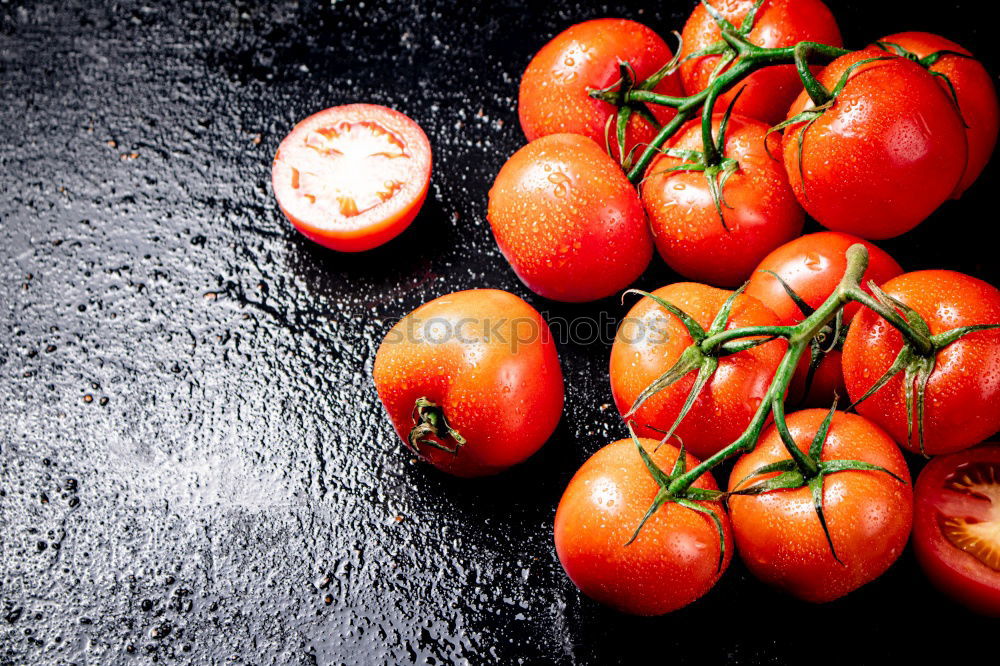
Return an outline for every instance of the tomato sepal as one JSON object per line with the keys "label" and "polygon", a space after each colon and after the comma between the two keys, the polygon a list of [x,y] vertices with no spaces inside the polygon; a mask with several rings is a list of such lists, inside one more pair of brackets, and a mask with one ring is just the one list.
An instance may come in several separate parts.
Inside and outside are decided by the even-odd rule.
{"label": "tomato sepal", "polygon": [[659,488],[649,508],[624,546],[628,546],[633,543],[648,520],[666,503],[672,502],[693,511],[706,515],[711,519],[719,537],[720,553],[716,570],[721,573],[726,556],[725,529],[717,512],[698,503],[700,501],[716,501],[725,496],[723,492],[716,490],[690,487],[680,493],[674,493],[669,490],[670,484],[676,479],[684,475],[686,471],[686,451],[682,441],[679,454],[670,474],[664,472],[653,460],[635,433],[630,422],[628,428],[631,437],[645,466]]}
{"label": "tomato sepal", "polygon": [[[437,404],[425,397],[420,397],[415,402],[412,415],[414,425],[409,434],[407,440],[408,448],[421,459],[425,457],[420,447],[424,445],[455,455],[466,442],[465,438],[455,429],[450,426],[442,408]],[[449,438],[454,442],[454,446],[450,447],[443,443]]]}

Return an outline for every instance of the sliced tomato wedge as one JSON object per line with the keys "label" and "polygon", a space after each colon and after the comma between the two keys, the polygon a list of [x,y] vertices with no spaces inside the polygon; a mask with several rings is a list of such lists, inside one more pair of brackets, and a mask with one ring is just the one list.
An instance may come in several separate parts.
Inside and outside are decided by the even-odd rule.
{"label": "sliced tomato wedge", "polygon": [[988,443],[950,455],[938,457],[929,462],[919,476],[915,489],[914,546],[918,559],[929,578],[946,593],[977,611],[1000,617],[1000,444]]}
{"label": "sliced tomato wedge", "polygon": [[427,195],[431,173],[431,148],[425,133],[412,119],[397,111],[377,105],[352,104],[325,109],[299,122],[279,145],[272,168],[272,184],[280,209],[295,227],[311,240],[331,249],[349,252],[363,251],[384,244],[406,229],[420,209]]}

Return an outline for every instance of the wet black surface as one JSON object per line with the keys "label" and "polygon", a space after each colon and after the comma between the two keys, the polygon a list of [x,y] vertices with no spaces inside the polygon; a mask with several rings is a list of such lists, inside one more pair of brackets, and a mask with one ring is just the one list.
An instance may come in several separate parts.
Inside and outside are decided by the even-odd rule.
{"label": "wet black surface", "polygon": [[[637,17],[665,34],[680,27],[691,3],[647,3],[652,9],[559,1],[527,11],[516,5],[367,2],[184,4],[0,2],[0,663],[616,663],[633,650],[654,651],[663,663],[772,663],[801,660],[812,647],[822,662],[842,655],[858,664],[939,652],[969,659],[995,640],[996,625],[947,602],[926,584],[909,553],[883,578],[842,601],[818,609],[786,598],[752,580],[737,562],[707,599],[665,618],[639,620],[616,615],[581,597],[564,577],[551,547],[551,521],[561,489],[586,456],[624,431],[609,403],[606,343],[562,345],[568,404],[556,437],[532,461],[495,479],[470,484],[409,462],[385,422],[369,377],[374,352],[390,321],[432,297],[461,288],[488,286],[513,290],[553,317],[623,312],[615,302],[563,307],[535,298],[518,283],[495,247],[484,217],[486,192],[502,162],[523,143],[515,112],[517,80],[531,55],[550,35],[575,21],[602,15]],[[318,109],[354,100],[388,104],[409,114],[426,129],[436,152],[432,192],[424,211],[403,238],[362,257],[323,251],[295,233],[276,210],[269,187],[269,160],[293,122]],[[995,165],[960,204],[949,204],[916,232],[885,245],[909,268],[949,266],[1000,283],[993,242]],[[986,20],[973,18],[971,3],[832,2],[851,45],[900,29],[935,29],[984,55],[992,72],[1000,71]],[[672,278],[656,259],[640,285],[658,287]]]}

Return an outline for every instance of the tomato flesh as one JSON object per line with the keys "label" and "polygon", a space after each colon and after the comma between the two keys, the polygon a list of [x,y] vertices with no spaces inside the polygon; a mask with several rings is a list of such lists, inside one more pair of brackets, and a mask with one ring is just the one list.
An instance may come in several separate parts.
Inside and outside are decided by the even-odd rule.
{"label": "tomato flesh", "polygon": [[934,584],[947,594],[973,609],[989,615],[1000,616],[1000,445],[984,444],[964,451],[934,458],[922,471],[915,486],[915,514],[913,538],[915,553],[924,571]]}
{"label": "tomato flesh", "polygon": [[272,181],[279,205],[292,224],[309,238],[329,248],[344,251],[361,251],[380,245],[403,231],[416,215],[426,196],[431,171],[431,153],[426,137],[416,124],[401,113],[375,105],[355,104],[321,111],[298,124],[279,146],[272,170]]}
{"label": "tomato flesh", "polygon": [[982,463],[960,466],[946,480],[946,490],[961,494],[961,501],[952,500],[938,509],[942,512],[938,519],[938,525],[946,539],[954,546],[968,553],[993,570],[1000,573],[1000,463]]}

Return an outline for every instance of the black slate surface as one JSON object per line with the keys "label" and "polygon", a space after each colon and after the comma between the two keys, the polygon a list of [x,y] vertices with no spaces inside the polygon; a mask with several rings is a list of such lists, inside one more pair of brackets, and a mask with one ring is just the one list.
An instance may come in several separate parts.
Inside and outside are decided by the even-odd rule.
{"label": "black slate surface", "polygon": [[[369,376],[375,349],[390,322],[426,300],[456,289],[487,286],[512,290],[554,318],[625,312],[614,300],[585,306],[551,304],[523,289],[497,251],[484,218],[487,188],[506,157],[523,143],[515,108],[518,77],[531,56],[552,34],[577,21],[609,14],[637,18],[663,33],[680,28],[692,3],[398,3],[341,1],[260,3],[0,2],[0,663],[624,663],[639,650],[664,663],[796,663],[813,653],[818,662],[872,663],[914,655],[968,659],[995,643],[996,622],[970,615],[929,588],[909,553],[882,579],[839,602],[815,608],[782,596],[751,579],[737,561],[705,600],[663,619],[632,619],[608,611],[581,597],[562,574],[551,544],[551,522],[562,488],[587,455],[625,432],[609,400],[606,341],[561,345],[568,404],[555,438],[530,462],[492,480],[464,483],[410,462],[384,420]],[[431,197],[409,232],[382,249],[358,257],[327,252],[296,234],[277,211],[268,185],[274,148],[295,121],[323,107],[357,100],[391,105],[423,125],[436,151]],[[908,268],[949,267],[1000,283],[993,233],[998,172],[994,165],[962,202],[948,204],[917,231],[885,244]],[[852,46],[900,29],[936,29],[983,55],[992,72],[1000,72],[986,3],[831,2]],[[656,258],[639,285],[654,288],[674,279]]]}

